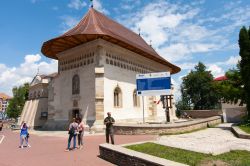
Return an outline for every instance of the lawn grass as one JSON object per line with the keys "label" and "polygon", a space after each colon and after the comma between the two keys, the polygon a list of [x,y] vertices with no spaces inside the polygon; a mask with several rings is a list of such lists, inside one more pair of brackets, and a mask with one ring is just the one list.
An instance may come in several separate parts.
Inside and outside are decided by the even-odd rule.
{"label": "lawn grass", "polygon": [[194,166],[199,165],[205,162],[205,163],[209,162],[211,163],[215,161],[221,161],[233,166],[250,166],[250,152],[246,151],[242,151],[236,150],[238,151],[233,151],[219,155],[215,156],[213,156],[209,154],[205,154],[186,150],[170,147],[165,146],[153,143],[144,143],[142,144],[133,145],[129,146],[126,146],[126,148],[140,152],[163,158],[174,161]]}
{"label": "lawn grass", "polygon": [[249,134],[250,134],[250,120],[245,117],[245,120],[244,120],[238,125],[240,129],[244,131]]}
{"label": "lawn grass", "polygon": [[250,126],[240,125],[239,128],[245,132],[249,134],[250,134]]}

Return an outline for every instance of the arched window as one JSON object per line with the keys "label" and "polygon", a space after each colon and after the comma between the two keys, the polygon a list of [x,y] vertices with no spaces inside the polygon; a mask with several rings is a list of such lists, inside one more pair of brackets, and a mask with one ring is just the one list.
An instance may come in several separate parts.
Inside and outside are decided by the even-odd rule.
{"label": "arched window", "polygon": [[36,92],[35,90],[33,98],[35,99],[37,96],[36,97]]}
{"label": "arched window", "polygon": [[133,106],[136,107],[140,107],[140,100],[139,95],[138,97],[135,89],[133,92]]}
{"label": "arched window", "polygon": [[77,74],[73,76],[72,81],[72,93],[73,95],[81,93],[80,92],[80,79],[78,75]]}
{"label": "arched window", "polygon": [[33,95],[32,97],[32,93],[30,93],[29,98],[30,99],[32,99]]}
{"label": "arched window", "polygon": [[114,91],[114,107],[122,107],[122,93],[120,88],[118,87],[116,87]]}

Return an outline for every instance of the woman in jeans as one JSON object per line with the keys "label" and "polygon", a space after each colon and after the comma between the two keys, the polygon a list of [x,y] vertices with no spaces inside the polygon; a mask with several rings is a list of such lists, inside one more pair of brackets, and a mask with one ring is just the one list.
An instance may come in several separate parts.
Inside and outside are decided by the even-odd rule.
{"label": "woman in jeans", "polygon": [[73,121],[69,126],[69,131],[68,135],[69,133],[68,144],[67,149],[64,151],[68,152],[70,149],[71,141],[73,137],[73,149],[76,149],[76,139],[78,127],[78,123],[76,123],[76,119],[74,118],[73,117]]}

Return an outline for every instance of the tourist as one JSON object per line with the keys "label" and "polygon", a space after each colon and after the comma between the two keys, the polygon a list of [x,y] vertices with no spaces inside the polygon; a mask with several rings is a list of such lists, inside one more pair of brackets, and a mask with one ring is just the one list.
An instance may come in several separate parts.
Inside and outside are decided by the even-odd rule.
{"label": "tourist", "polygon": [[104,119],[104,123],[106,126],[106,142],[109,143],[109,136],[111,139],[111,143],[114,144],[114,132],[113,125],[115,122],[114,118],[112,116],[111,118],[111,113],[109,112],[106,114],[109,116]]}
{"label": "tourist", "polygon": [[26,122],[23,121],[21,125],[20,138],[20,148],[21,148],[25,147],[23,145],[25,140],[26,144],[26,146],[29,147],[31,147],[28,142],[28,138],[29,134],[28,131],[28,127],[26,123]]}
{"label": "tourist", "polygon": [[3,126],[3,122],[1,120],[0,122],[0,131],[2,131]]}
{"label": "tourist", "polygon": [[83,123],[82,118],[79,118],[78,121],[78,148],[81,149],[83,148],[83,142],[84,128],[84,121]]}
{"label": "tourist", "polygon": [[66,150],[64,151],[69,151],[70,149],[71,141],[73,137],[73,149],[76,149],[76,140],[78,125],[78,123],[76,123],[76,119],[74,117],[72,121],[72,122],[69,126],[68,132],[69,136],[68,141],[68,146]]}

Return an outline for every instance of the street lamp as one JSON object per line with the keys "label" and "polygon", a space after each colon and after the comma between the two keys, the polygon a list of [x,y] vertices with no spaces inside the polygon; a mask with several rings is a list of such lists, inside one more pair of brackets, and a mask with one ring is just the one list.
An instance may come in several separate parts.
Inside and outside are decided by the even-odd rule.
{"label": "street lamp", "polygon": [[173,95],[161,95],[161,100],[163,105],[163,109],[165,109],[166,121],[166,122],[170,122],[170,117],[169,112],[172,107],[172,103]]}

